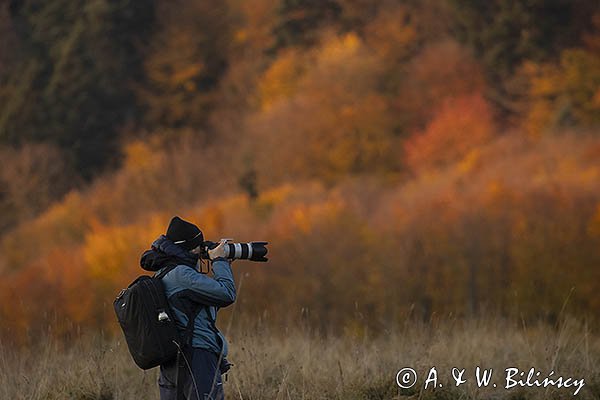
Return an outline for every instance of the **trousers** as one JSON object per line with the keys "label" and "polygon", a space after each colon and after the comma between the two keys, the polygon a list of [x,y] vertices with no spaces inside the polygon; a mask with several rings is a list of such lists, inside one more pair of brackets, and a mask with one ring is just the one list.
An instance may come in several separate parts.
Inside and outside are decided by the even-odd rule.
{"label": "trousers", "polygon": [[178,400],[177,396],[178,368],[180,375],[179,380],[181,387],[183,398],[187,400],[224,400],[224,394],[221,375],[218,364],[218,355],[208,350],[196,348],[192,348],[184,353],[185,359],[179,357],[180,366],[178,367],[177,360],[160,366],[160,372],[158,381],[160,396],[160,400]]}

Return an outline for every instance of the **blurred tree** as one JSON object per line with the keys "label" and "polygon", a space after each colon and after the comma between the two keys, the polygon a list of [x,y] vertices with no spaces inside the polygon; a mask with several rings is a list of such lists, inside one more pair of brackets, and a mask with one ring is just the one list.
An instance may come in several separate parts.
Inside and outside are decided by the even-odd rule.
{"label": "blurred tree", "polygon": [[253,56],[257,56],[271,48],[274,44],[274,40],[273,29],[275,22],[280,0],[257,0],[250,2],[242,0],[229,0],[230,10],[233,28],[237,29],[233,35],[235,48],[238,52],[237,55],[244,55],[249,53]]}
{"label": "blurred tree", "polygon": [[519,112],[517,102],[522,94],[518,89],[519,85],[511,85],[512,74],[524,60],[540,62],[554,59],[562,49],[580,44],[581,36],[591,25],[591,17],[600,7],[600,3],[595,0],[493,0],[484,2],[475,0],[450,0],[454,10],[455,29],[458,37],[472,47],[484,67],[489,84],[493,90],[489,93],[489,97],[502,112],[504,117]]}
{"label": "blurred tree", "polygon": [[388,63],[395,67],[406,61],[413,54],[416,47],[416,31],[414,23],[414,16],[409,8],[404,6],[399,6],[391,8],[384,8],[364,27],[364,39],[366,44]]}
{"label": "blurred tree", "polygon": [[505,78],[525,59],[539,61],[553,57],[559,50],[580,43],[581,33],[590,27],[593,11],[598,9],[599,3],[594,0],[493,0],[484,2],[473,0],[450,0],[454,7],[458,35],[473,47],[491,76]]}
{"label": "blurred tree", "polygon": [[446,38],[442,40],[427,44],[421,51],[408,62],[406,74],[409,78],[402,81],[399,91],[394,103],[408,131],[422,130],[442,104],[449,99],[466,96],[472,93],[483,93],[486,88],[483,70],[469,50],[454,40]]}
{"label": "blurred tree", "polygon": [[303,47],[311,46],[315,44],[322,28],[327,27],[331,27],[332,23],[338,22],[342,11],[339,2],[335,0],[281,0],[278,12],[278,24],[274,27],[275,42],[274,51],[286,47],[298,46]]}
{"label": "blurred tree", "polygon": [[58,0],[52,1],[25,0],[11,2],[11,17],[17,33],[20,46],[14,66],[0,79],[2,86],[0,93],[3,106],[0,110],[0,141],[19,144],[27,140],[50,141],[69,151],[70,160],[84,178],[88,179],[118,159],[118,130],[125,123],[135,119],[138,109],[131,87],[132,82],[140,78],[140,58],[137,46],[153,28],[154,0],[133,1],[129,0]]}
{"label": "blurred tree", "polygon": [[600,125],[600,44],[600,13],[595,18],[595,31],[585,36],[584,47],[569,49],[561,51],[559,63],[538,64],[531,62],[526,64],[524,70],[530,81],[529,92],[529,109],[526,118],[526,128],[531,135],[537,136],[547,131],[573,126],[588,127],[596,127]]}
{"label": "blurred tree", "polygon": [[340,8],[340,18],[343,30],[352,30],[360,32],[364,26],[376,16],[382,4],[386,4],[386,0],[336,0]]}
{"label": "blurred tree", "polygon": [[[600,211],[600,139],[591,135],[549,135],[536,141],[518,134],[497,135],[493,91],[509,96],[517,75],[529,111],[526,122],[539,127],[598,126],[600,36],[587,28],[592,1],[523,0],[479,2],[458,0],[215,1],[17,0],[0,5],[0,141],[17,143],[0,149],[0,230],[14,228],[0,238],[0,294],[0,331],[41,333],[51,325],[54,333],[74,332],[72,321],[90,329],[116,325],[107,300],[139,272],[136,259],[174,213],[189,212],[211,238],[235,235],[236,240],[271,239],[271,262],[264,268],[242,263],[236,268],[247,278],[238,307],[244,317],[274,327],[302,321],[322,331],[356,336],[393,329],[410,316],[427,320],[495,311],[525,318],[545,315],[555,318],[571,288],[578,311],[592,314],[599,309]],[[121,124],[161,131],[123,141],[121,169],[39,213],[71,185],[68,153],[73,149],[85,167],[85,154],[112,159]],[[464,45],[449,33],[450,15],[458,16]],[[412,178],[403,174],[403,163],[415,173]]]}
{"label": "blurred tree", "polygon": [[571,126],[592,127],[600,125],[600,54],[593,54],[580,49],[563,51],[559,65],[540,65],[530,64],[528,69],[532,76],[530,92],[531,105],[526,121],[526,127],[530,134],[537,136],[545,132]]}
{"label": "blurred tree", "polygon": [[4,166],[0,170],[0,233],[15,226],[15,223],[34,217],[55,201],[65,194],[68,188],[73,184],[72,179],[73,173],[70,172],[65,164],[61,151],[54,146],[45,144],[26,144],[19,148],[5,147],[0,147],[0,158]]}
{"label": "blurred tree", "polygon": [[[384,67],[381,59],[355,34],[350,33],[342,36],[333,36],[323,40],[323,44],[302,57],[293,56],[266,73],[259,87],[264,88],[267,95],[265,109],[248,119],[248,128],[251,133],[247,140],[254,150],[259,186],[270,185],[299,177],[319,178],[331,183],[350,173],[380,172],[394,170],[398,165],[393,148],[395,138],[393,132],[394,119],[386,98],[378,92]],[[308,62],[313,66],[302,74],[295,62]]]}
{"label": "blurred tree", "polygon": [[200,127],[205,125],[210,111],[214,104],[219,81],[227,69],[232,38],[231,16],[226,2],[215,0],[208,1],[190,0],[164,1],[157,2],[158,29],[145,53],[144,69],[148,85],[138,86],[138,97],[146,109],[144,124],[150,129],[161,127],[177,128],[186,127]]}
{"label": "blurred tree", "polygon": [[[17,37],[11,20],[9,7],[10,3],[6,1],[0,4],[0,91],[4,85],[3,80],[10,69],[15,58],[17,50]],[[0,98],[2,98],[1,93]]]}
{"label": "blurred tree", "polygon": [[407,165],[414,171],[429,170],[443,167],[460,160],[467,155],[478,146],[490,140],[494,132],[494,126],[490,109],[487,103],[480,94],[476,94],[455,99],[447,99],[427,127],[424,132],[416,135],[405,143]]}
{"label": "blurred tree", "polygon": [[292,97],[297,91],[301,80],[308,67],[309,61],[307,55],[297,50],[290,50],[286,51],[281,51],[278,56],[262,75],[258,84],[258,94],[260,98],[261,107],[263,111],[269,110],[274,103]]}

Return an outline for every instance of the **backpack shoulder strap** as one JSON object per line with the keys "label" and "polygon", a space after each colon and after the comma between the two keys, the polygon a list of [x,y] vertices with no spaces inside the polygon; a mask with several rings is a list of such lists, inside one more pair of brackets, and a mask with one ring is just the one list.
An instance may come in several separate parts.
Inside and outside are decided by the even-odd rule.
{"label": "backpack shoulder strap", "polygon": [[[192,339],[195,320],[201,310],[205,306],[199,305],[190,313],[185,313],[188,319],[188,322],[185,330],[183,334],[183,342],[184,346],[191,346]],[[173,262],[162,268],[164,269],[159,273],[154,275],[154,278],[161,279],[169,272],[181,264]]]}
{"label": "backpack shoulder strap", "polygon": [[191,348],[195,321],[195,320],[199,313],[202,308],[202,306],[198,306],[194,311],[187,315],[188,319],[188,321],[184,334],[184,342],[185,344],[190,346]]}
{"label": "backpack shoulder strap", "polygon": [[154,275],[154,278],[161,279],[169,272],[179,265],[176,263],[171,263],[164,267],[163,266],[163,270],[159,273]]}

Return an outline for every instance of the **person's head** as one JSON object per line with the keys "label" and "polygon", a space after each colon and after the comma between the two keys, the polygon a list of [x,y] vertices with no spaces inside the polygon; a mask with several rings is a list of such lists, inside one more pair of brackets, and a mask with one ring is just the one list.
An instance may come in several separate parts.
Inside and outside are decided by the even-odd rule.
{"label": "person's head", "polygon": [[196,250],[203,243],[204,239],[202,231],[194,224],[184,220],[175,215],[170,222],[166,234],[167,238],[171,240],[175,244],[183,248],[188,251]]}

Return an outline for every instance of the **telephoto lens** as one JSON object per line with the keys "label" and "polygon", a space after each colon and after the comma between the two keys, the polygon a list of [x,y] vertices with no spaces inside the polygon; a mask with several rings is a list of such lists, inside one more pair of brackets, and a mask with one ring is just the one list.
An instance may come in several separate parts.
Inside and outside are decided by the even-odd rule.
{"label": "telephoto lens", "polygon": [[[255,241],[257,242],[241,243],[227,243],[225,248],[226,258],[231,259],[244,259],[259,262],[264,262],[268,261],[267,254],[268,250],[266,246],[269,242],[261,241]],[[205,241],[203,245],[204,249],[201,255],[204,258],[209,259],[207,251],[216,247],[220,243],[209,241]]]}

